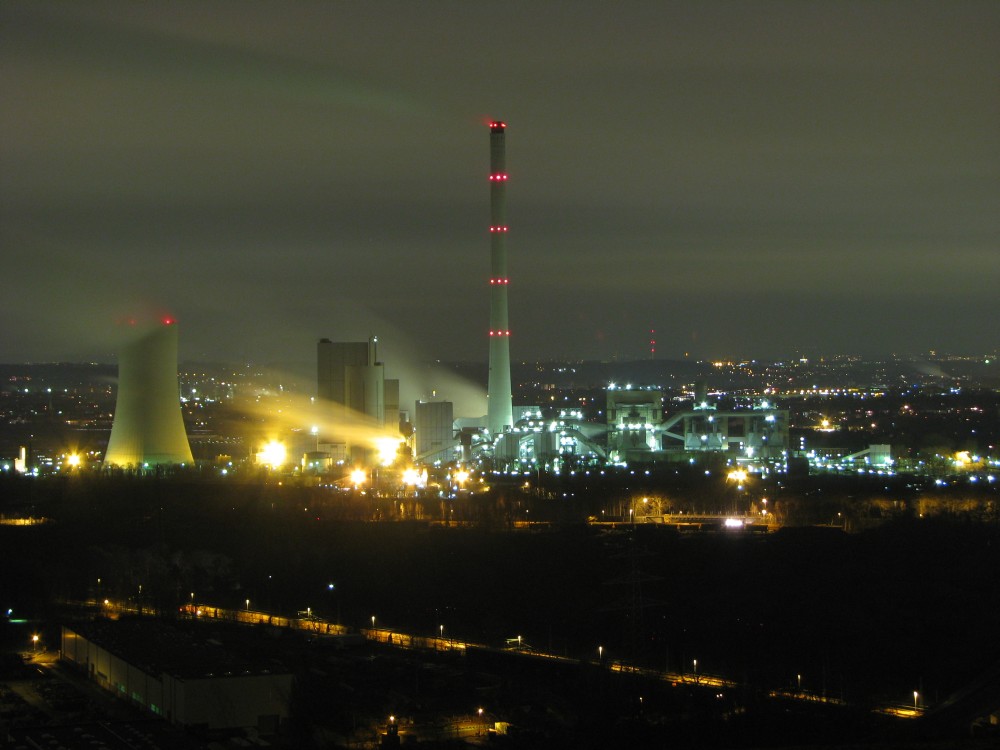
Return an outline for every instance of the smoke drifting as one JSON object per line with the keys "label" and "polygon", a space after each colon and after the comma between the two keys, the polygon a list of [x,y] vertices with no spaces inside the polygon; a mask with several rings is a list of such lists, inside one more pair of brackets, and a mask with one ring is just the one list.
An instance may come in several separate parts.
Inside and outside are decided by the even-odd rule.
{"label": "smoke drifting", "polygon": [[400,407],[413,413],[415,402],[419,400],[440,400],[451,401],[454,405],[454,413],[456,417],[479,418],[485,415],[487,408],[486,390],[474,384],[439,365],[427,364],[422,366],[404,367],[400,379]]}
{"label": "smoke drifting", "polygon": [[322,442],[342,442],[369,447],[375,449],[382,440],[399,437],[396,425],[388,425],[383,428],[367,416],[342,407],[334,408],[330,403],[323,403],[304,395],[283,393],[258,396],[237,402],[237,408],[256,422],[258,426],[257,431],[263,439],[287,440],[292,434]]}
{"label": "smoke drifting", "polygon": [[472,383],[439,364],[424,361],[417,350],[409,344],[409,338],[392,336],[386,345],[380,343],[379,356],[385,363],[386,377],[398,379],[400,383],[400,410],[414,413],[416,400],[447,400],[454,404],[455,417],[478,418],[483,417],[487,410],[486,390],[483,386]]}

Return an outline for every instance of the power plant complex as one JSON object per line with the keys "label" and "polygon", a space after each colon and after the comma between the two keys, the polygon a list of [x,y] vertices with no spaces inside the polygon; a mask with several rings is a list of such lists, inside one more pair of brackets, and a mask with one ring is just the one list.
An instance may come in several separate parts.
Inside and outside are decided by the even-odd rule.
{"label": "power plant complex", "polygon": [[[397,440],[408,440],[408,454],[416,464],[468,466],[518,474],[526,469],[558,473],[566,468],[691,460],[707,453],[723,454],[729,461],[767,465],[784,464],[788,448],[788,413],[761,401],[751,409],[719,413],[702,386],[696,389],[691,408],[665,419],[663,391],[657,390],[608,387],[605,424],[588,423],[580,409],[546,410],[537,405],[514,406],[512,395],[508,293],[510,283],[506,244],[508,232],[506,194],[509,175],[506,165],[506,123],[496,119],[489,123],[490,251],[490,278],[489,361],[486,416],[456,419],[452,403],[445,400],[417,401],[412,425],[398,401],[399,381],[385,381],[381,363],[375,362],[374,343],[333,343],[326,339],[319,342],[317,395],[325,410],[344,414],[345,407],[389,434],[393,432],[393,415],[402,420]],[[363,460],[362,455],[339,443],[330,457],[332,464]]]}
{"label": "power plant complex", "polygon": [[[527,470],[557,473],[575,468],[693,460],[708,453],[721,454],[729,461],[764,468],[784,464],[788,451],[788,414],[763,401],[741,410],[719,411],[709,399],[703,384],[695,388],[689,408],[666,418],[662,389],[607,387],[604,424],[588,420],[580,409],[513,405],[508,297],[510,280],[507,258],[507,206],[506,123],[495,119],[489,123],[489,360],[486,415],[456,415],[452,401],[436,397],[404,405],[400,403],[400,380],[386,377],[386,365],[378,358],[378,339],[338,343],[324,337],[317,344],[316,395],[313,409],[316,422],[309,433],[300,430],[299,443],[291,447],[290,456],[301,454],[303,471],[341,474],[378,465],[451,466],[517,474]],[[177,326],[169,319],[124,349],[121,355],[116,413],[104,463],[110,466],[143,468],[193,462],[181,414],[177,374]]]}

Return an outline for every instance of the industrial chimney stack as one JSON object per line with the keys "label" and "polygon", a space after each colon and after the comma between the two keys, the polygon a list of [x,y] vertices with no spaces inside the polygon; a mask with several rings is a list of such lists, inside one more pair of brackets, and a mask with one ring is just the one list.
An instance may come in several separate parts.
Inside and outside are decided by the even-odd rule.
{"label": "industrial chimney stack", "polygon": [[512,394],[509,350],[508,291],[509,282],[505,244],[508,228],[506,220],[506,186],[508,178],[505,163],[505,122],[493,120],[490,124],[490,194],[491,222],[490,226],[491,256],[490,297],[491,302],[487,429],[494,438],[513,424]]}

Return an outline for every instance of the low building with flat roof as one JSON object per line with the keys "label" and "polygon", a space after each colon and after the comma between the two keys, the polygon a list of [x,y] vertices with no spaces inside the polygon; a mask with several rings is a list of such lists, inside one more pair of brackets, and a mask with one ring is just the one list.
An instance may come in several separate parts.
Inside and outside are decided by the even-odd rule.
{"label": "low building with flat roof", "polygon": [[290,671],[278,661],[212,638],[199,637],[198,633],[159,621],[122,619],[104,620],[62,627],[61,658],[80,668],[101,687],[178,725],[212,730],[256,727],[261,733],[273,734],[288,717],[292,678]]}

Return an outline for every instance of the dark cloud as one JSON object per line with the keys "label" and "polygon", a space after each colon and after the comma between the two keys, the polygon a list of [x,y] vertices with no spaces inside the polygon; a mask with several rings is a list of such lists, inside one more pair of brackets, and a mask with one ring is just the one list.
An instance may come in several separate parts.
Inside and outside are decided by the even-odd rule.
{"label": "dark cloud", "polygon": [[0,6],[0,241],[4,253],[1,361],[108,357],[112,321],[130,308],[170,308],[180,317],[182,358],[310,361],[317,337],[352,338],[390,331],[428,358],[485,358],[488,191],[486,117],[508,119],[512,355],[516,358],[643,356],[649,326],[657,328],[660,354],[784,356],[796,348],[851,351],[986,350],[997,347],[995,254],[1000,237],[1000,6],[992,2],[904,2],[568,3],[85,3],[8,2]]}

